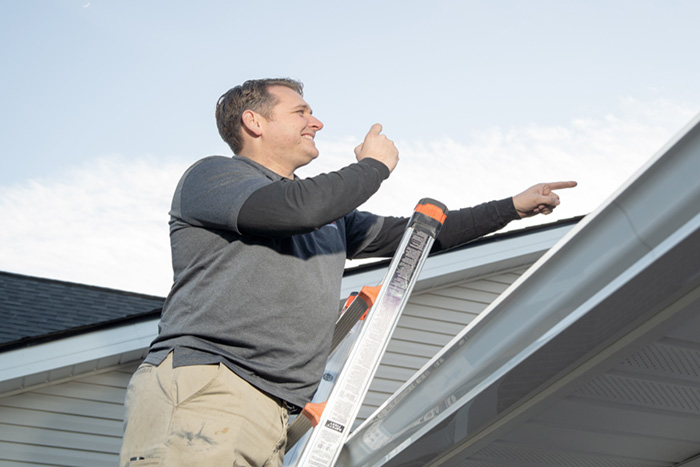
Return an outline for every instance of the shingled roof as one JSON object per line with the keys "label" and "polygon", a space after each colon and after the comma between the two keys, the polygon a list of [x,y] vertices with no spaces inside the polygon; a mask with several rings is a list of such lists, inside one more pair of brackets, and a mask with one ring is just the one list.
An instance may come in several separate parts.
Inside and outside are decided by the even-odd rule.
{"label": "shingled roof", "polygon": [[110,326],[134,320],[149,319],[159,316],[165,298],[61,281],[41,278],[5,272],[0,272],[0,351],[22,346],[53,340],[86,331]]}

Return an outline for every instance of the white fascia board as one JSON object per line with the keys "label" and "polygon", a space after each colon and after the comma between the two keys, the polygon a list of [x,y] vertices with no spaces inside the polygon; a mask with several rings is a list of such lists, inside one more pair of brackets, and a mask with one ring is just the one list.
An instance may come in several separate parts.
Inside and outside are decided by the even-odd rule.
{"label": "white fascia board", "polygon": [[558,227],[488,243],[471,248],[462,249],[429,258],[422,271],[415,289],[417,291],[424,289],[423,283],[430,283],[430,286],[443,285],[467,279],[508,268],[515,267],[533,262],[551,248],[573,228],[573,224]]}
{"label": "white fascia board", "polygon": [[[533,262],[563,238],[575,225],[565,224],[560,226],[482,244],[467,248],[458,249],[429,257],[424,266],[417,281],[414,291],[419,291],[456,282],[492,272]],[[370,270],[362,273],[350,275],[343,278],[340,299],[346,298],[350,293],[358,291],[364,286],[374,286],[381,283],[387,270],[387,266]]]}
{"label": "white fascia board", "polygon": [[124,357],[136,351],[147,349],[157,334],[157,319],[105,330],[101,330],[5,352],[0,357],[2,363],[0,367],[0,394],[48,382],[91,370],[100,369],[107,361],[111,366],[122,363],[126,363]]}

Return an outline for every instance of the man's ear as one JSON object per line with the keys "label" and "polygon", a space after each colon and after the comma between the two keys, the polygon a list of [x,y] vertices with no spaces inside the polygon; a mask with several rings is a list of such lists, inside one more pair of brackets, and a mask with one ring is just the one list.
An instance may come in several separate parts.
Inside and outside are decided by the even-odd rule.
{"label": "man's ear", "polygon": [[242,115],[242,119],[243,127],[249,132],[255,136],[260,136],[262,133],[262,129],[261,120],[262,116],[251,110],[245,110]]}

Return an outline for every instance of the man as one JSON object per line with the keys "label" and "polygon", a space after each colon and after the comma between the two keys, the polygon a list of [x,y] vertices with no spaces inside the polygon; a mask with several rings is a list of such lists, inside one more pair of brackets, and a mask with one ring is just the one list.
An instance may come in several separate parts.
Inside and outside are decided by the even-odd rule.
{"label": "man", "polygon": [[[277,466],[282,464],[288,415],[310,401],[322,374],[337,313],[341,279],[346,259],[393,255],[406,225],[406,218],[381,217],[355,209],[376,192],[398,163],[398,150],[375,123],[355,151],[357,162],[335,172],[300,180],[293,173],[320,155],[313,139],[323,127],[303,98],[302,83],[286,79],[249,81],[226,92],[217,103],[216,116],[220,135],[232,147],[235,157],[212,156],[199,161],[186,171],[175,190],[170,223],[174,283],[163,309],[158,335],[146,359],[134,375],[127,391],[122,465],[224,465]],[[450,248],[501,228],[513,219],[551,211],[560,201],[552,190],[576,185],[572,182],[536,185],[515,197],[449,213],[433,251]]]}

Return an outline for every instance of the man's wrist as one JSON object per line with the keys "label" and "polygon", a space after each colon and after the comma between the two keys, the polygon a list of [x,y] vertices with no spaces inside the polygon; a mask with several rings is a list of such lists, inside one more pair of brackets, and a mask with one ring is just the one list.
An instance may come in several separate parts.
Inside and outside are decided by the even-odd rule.
{"label": "man's wrist", "polygon": [[382,162],[376,159],[370,157],[366,157],[357,162],[359,164],[363,164],[368,165],[372,167],[379,172],[380,175],[383,180],[388,178],[391,173],[390,169]]}

